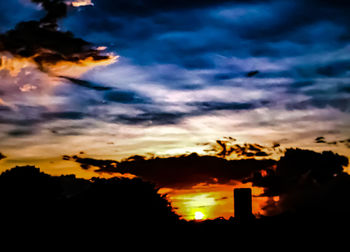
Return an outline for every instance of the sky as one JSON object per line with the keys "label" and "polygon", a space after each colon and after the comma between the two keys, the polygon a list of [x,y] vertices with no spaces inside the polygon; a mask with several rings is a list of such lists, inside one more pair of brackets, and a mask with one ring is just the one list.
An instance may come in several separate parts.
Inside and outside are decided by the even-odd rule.
{"label": "sky", "polygon": [[[293,1],[275,0],[225,0],[179,1],[143,0],[138,1],[112,0],[10,0],[0,2],[2,13],[0,20],[0,172],[18,165],[34,164],[52,175],[75,174],[80,177],[109,176],[116,172],[97,172],[81,165],[84,158],[112,161],[106,166],[114,168],[119,161],[135,155],[149,157],[172,157],[187,154],[212,155],[227,159],[239,159],[248,157],[278,159],[289,148],[300,148],[321,152],[327,150],[349,157],[350,151],[350,29],[349,2],[345,0],[297,0]],[[221,202],[232,207],[232,186],[247,186],[235,180],[218,183],[207,181],[180,187],[164,184],[162,190],[172,196],[173,202],[192,216],[193,209],[217,204],[218,199],[231,199]],[[255,212],[260,211],[265,198],[258,198]],[[223,206],[224,211],[209,216],[231,216]],[[189,202],[196,207],[182,207]],[[256,195],[261,194],[261,188],[256,188]]]}

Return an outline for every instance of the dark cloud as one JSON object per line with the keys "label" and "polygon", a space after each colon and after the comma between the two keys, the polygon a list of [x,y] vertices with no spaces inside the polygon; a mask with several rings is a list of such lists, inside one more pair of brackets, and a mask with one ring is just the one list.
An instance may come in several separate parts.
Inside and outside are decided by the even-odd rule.
{"label": "dark cloud", "polygon": [[73,111],[66,111],[62,112],[46,112],[41,115],[44,120],[56,120],[60,119],[67,120],[78,120],[82,119],[87,116],[86,115],[85,113]]}
{"label": "dark cloud", "polygon": [[[85,113],[74,111],[62,111],[54,112],[42,111],[38,110],[34,113],[33,108],[30,108],[29,116],[24,113],[20,113],[16,114],[11,118],[5,117],[0,117],[0,124],[6,124],[14,126],[14,129],[6,132],[7,135],[11,137],[22,137],[34,135],[42,131],[40,125],[50,121],[50,122],[60,120],[70,120],[68,121],[81,120],[91,115]],[[79,126],[70,125],[66,125],[65,127],[54,126],[50,131],[54,134],[61,135],[79,135],[85,127],[91,126],[85,123],[84,125],[80,124]]]}
{"label": "dark cloud", "polygon": [[[90,114],[74,111],[59,111],[55,112],[41,111],[36,111],[37,113],[33,114],[33,111],[31,111],[32,114],[27,115],[24,113],[17,113],[9,117],[3,116],[5,117],[0,116],[0,124],[5,124],[13,126],[13,129],[5,132],[7,136],[14,137],[22,137],[31,136],[42,132],[42,128],[41,125],[50,122],[54,122],[60,120],[74,121],[83,119],[91,116]],[[84,128],[91,127],[91,124],[87,123],[83,123],[85,124],[73,125],[68,124],[64,126],[52,126],[49,130],[52,134],[64,136],[71,135],[81,135]]]}
{"label": "dark cloud", "polygon": [[252,77],[260,73],[258,70],[256,70],[254,71],[249,72],[245,75],[248,77]]}
{"label": "dark cloud", "polygon": [[272,148],[275,149],[281,146],[281,144],[280,143],[274,142]]}
{"label": "dark cloud", "polygon": [[0,160],[5,159],[7,157],[2,153],[0,151]]}
{"label": "dark cloud", "polygon": [[[48,122],[54,122],[59,120],[63,120],[72,121],[81,120],[87,118],[92,115],[86,112],[63,110],[58,109],[55,111],[49,111],[46,107],[40,106],[17,105],[15,109],[7,111],[2,111],[2,114],[0,116],[0,124],[4,124],[9,125],[14,127],[11,130],[6,132],[8,136],[17,137],[27,136],[36,134],[41,132],[42,127],[40,126]],[[93,126],[91,125],[93,124],[85,122],[84,124],[75,125],[69,124],[65,124],[64,126],[60,126],[55,124],[51,126],[50,130],[53,134],[62,135],[77,135],[81,133],[84,128]]]}
{"label": "dark cloud", "polygon": [[348,98],[338,97],[317,97],[317,96],[308,99],[304,101],[293,103],[287,103],[285,107],[289,110],[305,110],[313,107],[318,108],[324,109],[325,108],[334,108],[344,112],[346,112],[350,111],[350,101]]}
{"label": "dark cloud", "polygon": [[[139,108],[143,112],[133,115],[124,114],[116,115],[109,115],[109,121],[114,122],[135,125],[141,124],[146,125],[159,125],[176,124],[186,117],[199,116],[217,111],[221,111],[225,110],[230,111],[242,111],[251,110],[269,105],[269,101],[255,101],[243,103],[235,102],[218,102],[214,101],[206,102],[194,102],[185,104],[191,108],[191,110],[187,112],[175,111],[164,111],[162,108],[162,104],[152,104],[150,99],[141,96],[133,92],[123,91],[114,91],[106,93],[105,98],[108,101],[130,104],[141,104],[144,106]],[[143,105],[151,105],[147,107]]]}
{"label": "dark cloud", "polygon": [[92,89],[98,91],[108,91],[113,89],[113,88],[100,85],[97,84],[90,81],[83,80],[75,78],[64,76],[59,76],[62,78],[68,80],[72,83],[76,85],[90,89]]}
{"label": "dark cloud", "polygon": [[350,85],[348,85],[341,87],[341,90],[339,91],[343,91],[342,92],[350,94]]}
{"label": "dark cloud", "polygon": [[142,103],[142,104],[151,102],[149,101],[151,100],[138,94],[134,92],[130,91],[125,91],[117,90],[115,91],[108,92],[104,95],[104,99],[108,101],[120,103],[129,104],[133,104]]}
{"label": "dark cloud", "polygon": [[[253,15],[252,20],[257,19],[261,21],[267,21],[263,24],[259,23],[257,26],[255,22],[248,22],[242,26],[246,28],[239,31],[244,38],[262,41],[276,41],[287,40],[308,44],[317,39],[318,34],[310,33],[313,26],[319,22],[329,21],[332,22],[349,27],[350,19],[346,13],[350,6],[344,1],[344,4],[335,4],[327,1],[309,0],[305,1],[271,1],[270,4],[260,8],[261,14]],[[301,34],[305,34],[305,36],[301,36]],[[262,9],[267,6],[267,9]]]}
{"label": "dark cloud", "polygon": [[108,12],[119,15],[130,15],[143,16],[150,15],[154,14],[158,12],[169,11],[174,11],[178,10],[200,8],[218,5],[228,3],[233,3],[246,2],[250,3],[257,2],[257,0],[247,0],[249,1],[238,0],[176,0],[165,1],[159,0],[144,0],[136,1],[118,0],[113,2],[106,0],[101,0],[96,3],[96,7],[100,8]]}
{"label": "dark cloud", "polygon": [[[45,108],[39,107],[38,108],[29,106],[29,107],[24,106],[19,110],[25,110],[16,113],[10,117],[0,117],[0,124],[6,124],[15,126],[15,128],[7,132],[8,136],[16,137],[20,137],[33,135],[38,133],[41,129],[40,125],[49,121],[66,120],[72,121],[77,120],[81,120],[90,116],[89,114],[81,112],[75,111],[64,111],[48,112]],[[52,127],[51,131],[53,134],[64,135],[75,135],[80,134],[83,128],[91,126],[85,123],[84,125],[75,126],[69,125],[64,126],[66,127]]]}
{"label": "dark cloud", "polygon": [[332,8],[338,8],[344,11],[345,11],[350,8],[350,3],[346,0],[312,0],[307,0],[310,2],[316,4],[316,3],[320,3],[327,7]]}
{"label": "dark cloud", "polygon": [[54,24],[57,23],[58,19],[65,17],[67,14],[67,6],[64,0],[30,0],[33,2],[39,4],[45,9],[47,13],[46,14],[44,18],[42,18],[41,22],[44,23]]}
{"label": "dark cloud", "polygon": [[301,81],[296,81],[289,85],[288,90],[289,93],[296,93],[301,92],[301,89],[307,87],[311,87],[317,84],[315,83],[317,82],[310,80],[305,80]]}
{"label": "dark cloud", "polygon": [[330,145],[335,145],[339,142],[341,141],[326,141],[324,137],[317,137],[315,140],[316,143],[324,143]]}
{"label": "dark cloud", "polygon": [[338,142],[345,144],[346,147],[349,148],[350,148],[350,138],[342,140],[341,140]]}
{"label": "dark cloud", "polygon": [[266,157],[270,156],[277,151],[279,151],[278,146],[279,148],[281,144],[275,143],[270,147],[263,146],[258,144],[247,143],[243,144],[235,144],[236,139],[229,137],[223,138],[225,139],[218,140],[214,143],[207,143],[209,149],[204,150],[209,153],[214,153],[216,156],[224,158],[229,157],[233,154],[240,158],[253,158]]}
{"label": "dark cloud", "polygon": [[328,78],[337,78],[346,77],[347,73],[350,69],[350,64],[349,60],[340,59],[334,58],[335,59],[330,59],[324,62],[313,62],[309,64],[301,62],[295,69],[297,77],[304,79],[304,80],[293,83],[292,87],[297,88],[299,87],[302,88],[309,86],[311,86],[316,83],[313,79],[319,78],[317,79]]}
{"label": "dark cloud", "polygon": [[218,102],[212,101],[214,102],[198,102],[190,104],[196,107],[197,107],[198,111],[205,112],[223,110],[249,110],[256,108],[257,106],[256,104],[248,102],[249,103],[242,103],[234,102],[230,103],[226,102]]}
{"label": "dark cloud", "polygon": [[345,75],[347,71],[350,71],[350,62],[348,61],[341,61],[331,64],[327,65],[318,67],[316,71],[318,74],[329,77],[335,77]]}
{"label": "dark cloud", "polygon": [[8,112],[12,111],[12,110],[9,106],[1,105],[0,106],[0,112]]}
{"label": "dark cloud", "polygon": [[236,144],[236,145],[230,147],[230,149],[226,151],[226,155],[228,154],[230,155],[234,153],[235,154],[239,157],[264,157],[272,155],[264,150],[269,149],[271,148],[267,148],[258,144],[246,144],[240,145]]}
{"label": "dark cloud", "polygon": [[232,180],[242,180],[250,176],[253,172],[263,170],[275,164],[275,160],[258,160],[252,159],[232,160],[228,160],[213,156],[201,156],[194,154],[175,157],[146,159],[142,157],[133,157],[123,161],[118,162],[114,160],[99,160],[91,158],[83,158],[76,156],[71,157],[65,156],[65,160],[71,159],[80,164],[83,169],[94,168],[96,172],[117,173],[129,173],[140,177],[146,180],[151,181],[162,187],[174,187],[172,188],[188,187],[200,183],[217,181],[217,183],[228,183]]}
{"label": "dark cloud", "polygon": [[7,135],[13,137],[22,137],[29,136],[35,134],[35,130],[30,128],[29,129],[25,129],[24,127],[24,129],[18,128],[19,129],[15,129],[7,132]]}
{"label": "dark cloud", "polygon": [[42,106],[38,106],[24,105],[20,104],[16,105],[15,109],[10,108],[10,109],[3,110],[1,111],[0,120],[0,124],[6,124],[18,126],[23,127],[30,127],[34,126],[38,124],[42,121],[40,115],[42,113],[46,112],[47,110],[46,108]]}
{"label": "dark cloud", "polygon": [[175,124],[177,123],[187,115],[189,115],[187,113],[177,112],[168,112],[156,111],[152,111],[150,112],[146,112],[136,115],[130,116],[132,115],[116,115],[112,120],[113,122],[120,123],[135,125],[139,125],[137,124],[144,125],[168,125]]}
{"label": "dark cloud", "polygon": [[350,138],[348,139],[336,140],[330,141],[326,141],[325,137],[321,136],[322,137],[317,137],[315,140],[316,143],[331,145],[343,144],[348,148],[350,148]]}
{"label": "dark cloud", "polygon": [[326,143],[325,138],[321,136],[322,137],[317,137],[315,140],[316,143]]}
{"label": "dark cloud", "polygon": [[[305,51],[320,50],[329,50],[344,45],[340,38],[347,31],[339,31],[333,27],[349,26],[350,20],[346,12],[347,4],[341,5],[318,0],[296,1],[279,1],[275,0],[259,1],[171,1],[152,0],[132,1],[117,1],[99,0],[93,8],[89,8],[84,12],[74,14],[81,22],[72,19],[69,23],[77,32],[85,35],[97,42],[108,41],[118,49],[123,55],[133,59],[137,63],[147,64],[157,62],[172,63],[189,69],[196,68],[212,68],[216,66],[212,55],[236,56],[245,58],[253,56],[279,58],[285,56],[305,55]],[[329,27],[321,22],[333,24],[335,26],[326,30],[321,27]],[[86,26],[89,31],[77,24],[88,22]],[[309,47],[315,43],[320,46]],[[88,34],[93,30],[91,38]],[[95,36],[96,32],[101,36]]]}
{"label": "dark cloud", "polygon": [[18,23],[14,29],[0,35],[0,52],[9,52],[13,55],[19,57],[32,58],[37,63],[39,68],[44,71],[48,70],[44,64],[49,63],[54,64],[61,61],[64,61],[77,63],[81,60],[91,59],[93,61],[99,61],[109,59],[111,56],[102,55],[101,52],[93,48],[92,44],[82,39],[74,37],[72,33],[59,30],[57,22],[60,18],[65,17],[67,12],[67,5],[61,0],[32,0],[36,3],[40,3],[47,13],[40,21],[31,21]]}
{"label": "dark cloud", "polygon": [[219,81],[233,79],[231,78],[237,77],[237,74],[231,73],[218,73],[219,74],[215,74],[213,77],[214,80],[218,80]]}
{"label": "dark cloud", "polygon": [[244,102],[226,102],[216,101],[200,102],[196,102],[188,103],[187,105],[192,107],[193,109],[194,110],[186,114],[186,116],[196,116],[211,113],[209,112],[222,111],[244,111],[253,110],[257,108],[264,107],[271,105],[271,102],[266,100],[260,100],[256,101],[252,100],[254,101]]}
{"label": "dark cloud", "polygon": [[73,34],[69,32],[65,32],[49,28],[42,26],[40,22],[34,21],[30,21],[28,22],[23,22],[18,24],[15,29],[7,32],[7,33],[0,35],[0,51],[7,51],[16,56],[25,57],[33,57],[34,60],[42,70],[45,70],[45,63],[56,63],[62,61],[66,61],[78,63],[81,60],[91,58],[95,61],[107,60],[110,57],[101,55],[99,51],[94,49],[91,44],[79,38],[75,38]]}
{"label": "dark cloud", "polygon": [[42,122],[40,119],[31,118],[31,119],[13,118],[9,118],[0,116],[0,124],[5,124],[21,126],[33,126]]}
{"label": "dark cloud", "polygon": [[85,169],[86,170],[91,168],[92,167],[98,168],[98,169],[94,171],[98,172],[112,173],[116,173],[118,172],[117,168],[118,162],[114,160],[99,160],[91,158],[82,158],[78,156],[75,155],[71,157],[64,154],[63,159],[64,160],[73,160],[78,163],[80,164],[81,168]]}
{"label": "dark cloud", "polygon": [[75,136],[82,135],[83,133],[83,129],[92,126],[87,123],[81,124],[80,123],[77,125],[73,125],[57,126],[50,128],[50,132],[53,134],[60,136]]}

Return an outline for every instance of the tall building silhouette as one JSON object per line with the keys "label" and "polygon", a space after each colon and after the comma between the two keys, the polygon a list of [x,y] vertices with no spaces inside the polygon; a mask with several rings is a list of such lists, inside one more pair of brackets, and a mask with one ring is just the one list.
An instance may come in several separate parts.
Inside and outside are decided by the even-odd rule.
{"label": "tall building silhouette", "polygon": [[250,188],[238,188],[234,189],[234,214],[236,219],[241,220],[247,220],[253,218],[252,209],[252,193]]}

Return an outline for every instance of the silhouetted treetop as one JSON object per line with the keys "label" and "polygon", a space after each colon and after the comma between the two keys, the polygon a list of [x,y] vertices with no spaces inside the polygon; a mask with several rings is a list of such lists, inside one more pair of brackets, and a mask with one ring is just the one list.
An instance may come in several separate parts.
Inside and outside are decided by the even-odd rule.
{"label": "silhouetted treetop", "polygon": [[4,171],[0,176],[0,196],[1,200],[7,199],[18,204],[22,201],[23,202],[35,202],[35,204],[39,203],[43,201],[52,201],[56,200],[60,197],[61,193],[61,187],[56,179],[47,174],[40,171],[40,169],[33,166],[17,166],[10,170]]}
{"label": "silhouetted treetop", "polygon": [[98,219],[104,223],[119,223],[123,224],[132,223],[137,224],[146,223],[148,224],[175,223],[180,219],[173,211],[165,195],[160,195],[157,188],[152,184],[139,179],[115,178],[108,179],[94,178],[90,180],[78,179],[73,175],[56,177],[41,172],[40,169],[33,166],[18,166],[10,170],[3,172],[0,176],[0,202],[2,206],[7,206],[0,209],[1,216],[6,215],[10,217],[22,218],[22,220],[36,219],[41,222],[47,219],[51,221],[59,221],[55,223],[85,223],[96,222]]}
{"label": "silhouetted treetop", "polygon": [[350,194],[350,175],[344,172],[344,167],[348,166],[348,158],[329,151],[325,151],[320,153],[308,150],[296,149],[287,149],[284,156],[278,161],[276,167],[267,169],[264,174],[257,171],[251,179],[245,180],[252,182],[254,186],[264,187],[264,196],[279,196],[279,202],[272,201],[266,205],[265,210],[270,214],[281,213],[287,211],[291,211],[305,214],[306,213],[313,215],[322,213],[325,215],[332,215],[346,212],[350,212],[350,204],[348,198]]}

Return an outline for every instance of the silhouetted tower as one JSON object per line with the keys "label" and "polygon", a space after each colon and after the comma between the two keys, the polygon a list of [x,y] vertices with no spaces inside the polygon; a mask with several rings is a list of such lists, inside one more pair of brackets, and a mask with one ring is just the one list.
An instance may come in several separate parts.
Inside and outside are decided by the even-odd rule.
{"label": "silhouetted tower", "polygon": [[234,211],[235,217],[239,220],[248,220],[253,218],[252,209],[252,196],[251,189],[249,188],[237,188],[235,189],[234,190]]}

